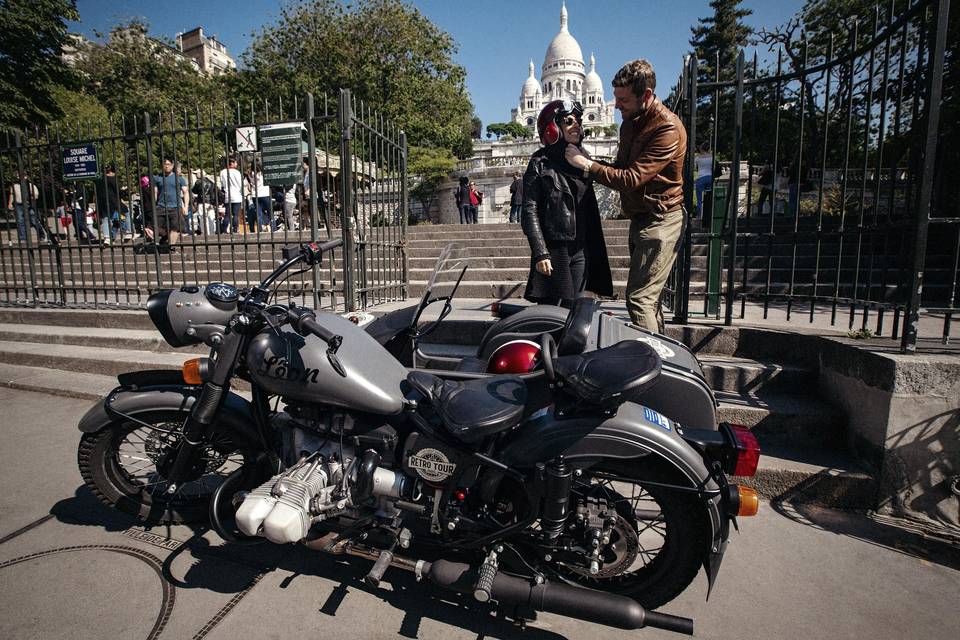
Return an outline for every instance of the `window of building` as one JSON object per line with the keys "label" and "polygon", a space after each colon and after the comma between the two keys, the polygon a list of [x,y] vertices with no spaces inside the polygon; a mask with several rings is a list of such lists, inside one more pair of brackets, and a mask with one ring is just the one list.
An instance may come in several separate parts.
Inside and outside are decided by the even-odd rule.
{"label": "window of building", "polygon": [[596,117],[594,113],[593,115],[592,113],[588,115],[588,120],[590,121],[594,121]]}
{"label": "window of building", "polygon": [[532,100],[528,100],[527,103],[527,107],[528,109],[533,108],[533,102]]}
{"label": "window of building", "polygon": [[566,88],[568,91],[571,90],[571,83],[569,79],[567,79],[566,82]]}
{"label": "window of building", "polygon": [[526,123],[528,126],[533,124],[534,120],[532,117],[528,117],[526,121]]}

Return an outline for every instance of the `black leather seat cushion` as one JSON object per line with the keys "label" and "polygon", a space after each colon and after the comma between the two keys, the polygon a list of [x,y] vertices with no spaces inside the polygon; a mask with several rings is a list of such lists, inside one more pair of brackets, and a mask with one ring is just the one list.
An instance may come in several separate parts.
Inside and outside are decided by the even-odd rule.
{"label": "black leather seat cushion", "polygon": [[479,358],[471,356],[463,358],[458,364],[456,368],[457,371],[476,373],[483,373],[487,371],[487,363]]}
{"label": "black leather seat cushion", "polygon": [[511,428],[520,423],[527,398],[527,389],[522,379],[516,376],[505,375],[466,381],[448,381],[428,373],[415,371],[408,375],[407,381],[428,400],[442,420],[447,431],[465,443],[477,443],[489,436]]}
{"label": "black leather seat cushion", "polygon": [[554,362],[555,373],[569,392],[588,403],[604,406],[620,404],[626,400],[628,395],[641,392],[656,383],[661,369],[661,360],[655,350],[644,342],[626,340],[612,346],[582,354],[557,357]]}
{"label": "black leather seat cushion", "polygon": [[588,297],[580,297],[575,300],[566,321],[558,342],[558,354],[562,356],[580,354],[585,350],[594,315],[598,308],[598,303],[595,299]]}

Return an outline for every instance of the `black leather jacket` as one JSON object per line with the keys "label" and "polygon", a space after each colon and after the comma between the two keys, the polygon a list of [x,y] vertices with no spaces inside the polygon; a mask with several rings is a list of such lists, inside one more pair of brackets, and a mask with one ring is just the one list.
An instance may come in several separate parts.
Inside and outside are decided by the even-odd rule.
{"label": "black leather jacket", "polygon": [[567,182],[552,166],[552,161],[544,154],[537,152],[531,158],[523,178],[523,203],[521,213],[521,226],[528,239],[531,249],[531,254],[535,261],[549,257],[550,253],[546,242],[571,241],[576,240],[576,213],[575,198]]}

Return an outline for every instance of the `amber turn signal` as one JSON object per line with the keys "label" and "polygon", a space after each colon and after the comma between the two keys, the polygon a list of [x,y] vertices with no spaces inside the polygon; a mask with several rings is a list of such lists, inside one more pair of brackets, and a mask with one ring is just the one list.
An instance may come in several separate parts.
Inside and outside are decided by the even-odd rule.
{"label": "amber turn signal", "polygon": [[753,489],[742,485],[738,485],[739,504],[737,516],[753,516],[758,513],[759,505],[759,497],[757,492]]}
{"label": "amber turn signal", "polygon": [[204,381],[201,370],[201,364],[204,358],[196,358],[185,361],[182,368],[182,373],[185,384],[198,385],[203,384]]}

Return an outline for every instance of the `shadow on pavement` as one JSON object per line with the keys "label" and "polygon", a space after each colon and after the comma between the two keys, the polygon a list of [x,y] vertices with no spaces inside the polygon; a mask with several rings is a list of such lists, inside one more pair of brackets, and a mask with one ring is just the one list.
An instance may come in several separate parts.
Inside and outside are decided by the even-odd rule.
{"label": "shadow on pavement", "polygon": [[932,537],[909,521],[899,519],[887,521],[860,513],[837,510],[796,500],[792,494],[771,501],[772,508],[781,515],[799,523],[832,533],[851,537],[913,557],[960,571],[960,547],[952,541]]}
{"label": "shadow on pavement", "polygon": [[[145,529],[158,536],[183,539],[185,531],[193,534],[180,546],[163,556],[163,579],[178,589],[201,589],[223,594],[241,595],[255,587],[264,574],[279,570],[290,574],[280,583],[279,589],[286,589],[300,576],[315,576],[337,583],[319,610],[325,615],[334,617],[351,590],[366,592],[405,614],[397,633],[402,637],[417,638],[422,620],[427,619],[454,626],[476,633],[478,638],[515,638],[521,631],[510,613],[499,612],[493,617],[491,607],[471,601],[468,596],[440,589],[427,582],[417,582],[414,576],[396,568],[389,569],[385,577],[388,588],[372,588],[361,579],[370,566],[370,561],[328,555],[299,546],[279,546],[267,542],[246,545],[223,543],[215,535],[211,543],[207,527],[176,527],[178,536],[171,535],[171,527],[155,526]],[[106,507],[85,486],[80,486],[73,497],[61,500],[49,511],[59,522],[70,525],[99,527],[108,532],[121,533],[143,525],[135,519]],[[534,624],[525,628],[522,636],[528,640],[564,640],[565,636],[538,627]],[[184,560],[186,556],[191,562],[181,578],[175,576],[172,568],[177,559]],[[228,570],[231,563],[236,571]]]}

